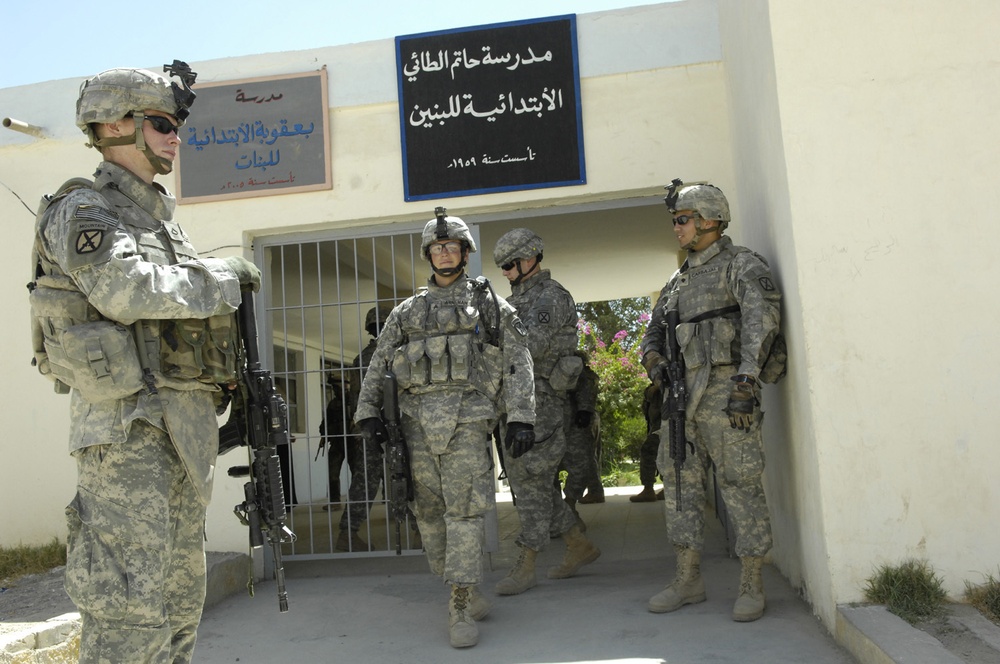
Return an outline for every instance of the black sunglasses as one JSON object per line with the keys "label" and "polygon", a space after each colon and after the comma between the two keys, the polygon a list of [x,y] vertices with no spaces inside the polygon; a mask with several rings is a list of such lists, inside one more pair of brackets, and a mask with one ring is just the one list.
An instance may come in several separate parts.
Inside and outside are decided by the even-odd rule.
{"label": "black sunglasses", "polygon": [[517,261],[515,261],[511,262],[505,263],[500,266],[503,271],[508,271],[512,269],[516,265]]}
{"label": "black sunglasses", "polygon": [[178,132],[179,126],[175,125],[167,118],[160,116],[145,116],[144,119],[150,122],[156,132],[167,135],[173,132]]}
{"label": "black sunglasses", "polygon": [[702,216],[696,213],[695,214],[685,215],[680,215],[673,218],[673,226],[681,225],[685,225],[691,220]]}

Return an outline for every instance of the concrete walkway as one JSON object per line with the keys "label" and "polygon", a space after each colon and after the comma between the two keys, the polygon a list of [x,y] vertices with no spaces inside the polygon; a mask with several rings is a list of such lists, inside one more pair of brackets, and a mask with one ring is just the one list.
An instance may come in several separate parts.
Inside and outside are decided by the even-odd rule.
{"label": "concrete walkway", "polygon": [[539,556],[539,585],[519,596],[498,597],[491,591],[516,557],[517,516],[510,503],[499,503],[500,551],[488,557],[483,589],[493,602],[493,611],[480,624],[480,643],[472,649],[454,650],[447,642],[447,587],[429,572],[423,556],[290,562],[285,565],[290,611],[279,614],[274,582],[258,584],[254,599],[238,592],[207,611],[200,627],[196,661],[205,664],[291,661],[295,662],[400,663],[404,664],[593,662],[638,663],[850,664],[857,660],[837,644],[775,568],[764,568],[768,607],[761,621],[739,624],[729,618],[739,579],[739,561],[727,557],[722,527],[712,520],[702,566],[709,601],[669,614],[652,614],[646,608],[646,601],[669,581],[673,564],[664,530],[663,503],[630,503],[627,497],[637,492],[635,486],[608,494],[606,503],[579,506],[590,536],[602,551],[602,556],[573,579],[548,580],[543,571],[560,560],[566,547],[557,539]]}

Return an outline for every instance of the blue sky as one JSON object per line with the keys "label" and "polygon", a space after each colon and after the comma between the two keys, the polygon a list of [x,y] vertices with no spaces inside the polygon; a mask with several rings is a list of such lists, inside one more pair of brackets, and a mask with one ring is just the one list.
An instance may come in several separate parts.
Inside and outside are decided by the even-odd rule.
{"label": "blue sky", "polygon": [[157,67],[177,59],[193,62],[261,53],[306,49],[391,38],[401,35],[516,20],[567,14],[579,14],[657,3],[662,0],[431,0],[423,3],[398,0],[301,0],[294,2],[251,0],[187,0],[110,3],[83,3],[64,0],[23,1],[8,3],[4,11],[4,35],[0,42],[0,88],[89,75],[116,66]]}

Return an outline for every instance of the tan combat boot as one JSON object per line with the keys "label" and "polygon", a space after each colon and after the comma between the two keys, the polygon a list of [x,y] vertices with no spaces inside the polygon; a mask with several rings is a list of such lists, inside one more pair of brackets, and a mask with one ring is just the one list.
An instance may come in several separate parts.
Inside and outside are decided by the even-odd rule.
{"label": "tan combat boot", "polygon": [[762,579],[762,570],[763,558],[759,556],[741,557],[741,572],[739,594],[734,606],[732,617],[735,622],[750,622],[759,619],[763,614],[765,607],[765,596]]}
{"label": "tan combat boot", "polygon": [[470,594],[469,605],[469,613],[472,618],[477,621],[481,620],[486,617],[491,609],[491,604],[479,589],[478,585],[473,585],[469,587]]}
{"label": "tan combat boot", "polygon": [[681,546],[675,545],[676,561],[676,574],[674,579],[664,590],[650,598],[648,605],[649,611],[656,613],[672,612],[687,604],[699,603],[706,600],[704,583],[700,573],[700,553],[696,550]]}
{"label": "tan combat boot", "polygon": [[537,554],[535,550],[519,545],[520,553],[518,558],[508,575],[499,581],[495,589],[498,595],[514,595],[519,594],[533,587],[537,584],[535,569],[535,561]]}
{"label": "tan combat boot", "polygon": [[341,530],[335,545],[336,549],[340,551],[349,551],[353,552],[364,551],[370,551],[370,547],[368,543],[360,537],[357,531],[353,531]]}
{"label": "tan combat boot", "polygon": [[551,579],[560,579],[572,577],[576,574],[579,568],[596,560],[601,554],[600,550],[588,539],[584,536],[579,525],[575,525],[563,535],[567,548],[564,558],[560,565],[549,569],[546,576]]}
{"label": "tan combat boot", "polygon": [[449,635],[450,645],[455,648],[473,647],[478,641],[478,629],[473,618],[470,613],[469,607],[471,596],[471,587],[454,584],[451,587],[451,594],[449,602]]}

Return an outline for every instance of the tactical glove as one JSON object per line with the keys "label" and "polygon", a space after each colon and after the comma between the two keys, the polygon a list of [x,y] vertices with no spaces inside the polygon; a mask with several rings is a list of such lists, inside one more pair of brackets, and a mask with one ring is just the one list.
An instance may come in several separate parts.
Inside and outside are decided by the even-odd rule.
{"label": "tactical glove", "polygon": [[535,442],[535,436],[532,424],[528,424],[519,422],[510,422],[507,426],[507,432],[504,440],[505,446],[510,452],[512,458],[517,458],[531,450]]}
{"label": "tactical glove", "polygon": [[240,256],[227,257],[223,259],[227,267],[234,272],[241,286],[250,286],[255,293],[259,291],[261,283],[261,272],[253,263]]}
{"label": "tactical glove", "polygon": [[370,444],[377,444],[380,448],[384,448],[384,444],[389,438],[389,434],[384,422],[379,418],[373,417],[360,420],[357,425],[366,442]]}
{"label": "tactical glove", "polygon": [[582,411],[577,411],[575,418],[575,425],[580,428],[585,428],[589,426],[591,422],[593,417],[593,413],[589,411],[580,410]]}
{"label": "tactical glove", "polygon": [[668,381],[668,364],[665,358],[657,351],[649,351],[643,355],[642,363],[645,368],[650,379],[658,388],[662,389],[664,382]]}
{"label": "tactical glove", "polygon": [[749,432],[754,422],[754,412],[755,406],[759,405],[759,389],[754,378],[746,375],[737,375],[732,378],[735,384],[729,398],[726,411],[728,415],[732,428]]}

